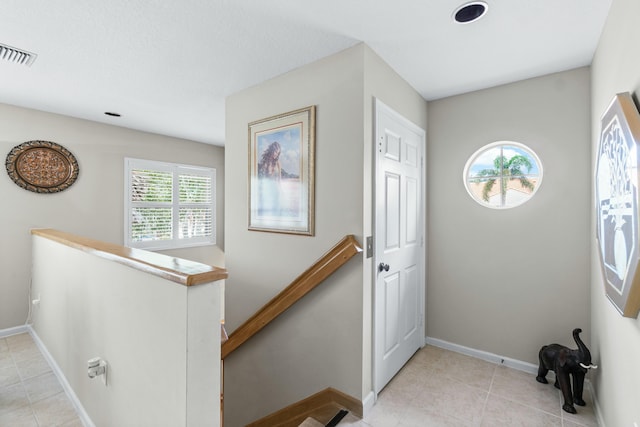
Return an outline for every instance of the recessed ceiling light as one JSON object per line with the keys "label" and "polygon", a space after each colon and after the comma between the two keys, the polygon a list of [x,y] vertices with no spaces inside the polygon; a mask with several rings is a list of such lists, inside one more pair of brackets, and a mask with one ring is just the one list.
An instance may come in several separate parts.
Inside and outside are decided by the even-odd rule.
{"label": "recessed ceiling light", "polygon": [[114,112],[105,112],[104,114],[109,116],[116,117],[121,117],[121,114]]}
{"label": "recessed ceiling light", "polygon": [[464,24],[473,22],[479,19],[487,13],[488,7],[488,3],[481,1],[476,1],[474,2],[466,3],[455,10],[453,16],[454,20],[458,23]]}

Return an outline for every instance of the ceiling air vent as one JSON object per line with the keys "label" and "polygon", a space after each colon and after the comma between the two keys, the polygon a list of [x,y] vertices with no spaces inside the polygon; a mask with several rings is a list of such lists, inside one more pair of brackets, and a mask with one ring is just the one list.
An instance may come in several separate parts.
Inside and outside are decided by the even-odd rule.
{"label": "ceiling air vent", "polygon": [[8,45],[0,44],[0,59],[14,63],[22,65],[30,66],[36,58],[37,56],[36,54],[32,53],[9,46]]}

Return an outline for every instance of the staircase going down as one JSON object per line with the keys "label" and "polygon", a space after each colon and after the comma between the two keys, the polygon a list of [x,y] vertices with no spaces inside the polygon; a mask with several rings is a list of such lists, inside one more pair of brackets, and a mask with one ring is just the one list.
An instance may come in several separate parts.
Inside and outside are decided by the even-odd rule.
{"label": "staircase going down", "polygon": [[298,426],[300,427],[333,427],[337,426],[344,417],[348,414],[348,410],[341,409],[328,423],[324,424],[314,418],[308,417],[303,423]]}
{"label": "staircase going down", "polygon": [[[356,255],[362,252],[362,248],[354,235],[347,235],[309,267],[290,284],[227,337],[226,332],[222,329],[222,337],[221,354],[222,362],[246,342],[324,281]],[[305,427],[317,425],[334,427],[350,412],[357,417],[362,417],[363,408],[360,400],[332,388],[328,388],[249,424],[244,427],[298,427],[309,420]],[[224,422],[224,397],[221,393],[221,417]],[[313,424],[312,421],[316,421],[321,424]]]}

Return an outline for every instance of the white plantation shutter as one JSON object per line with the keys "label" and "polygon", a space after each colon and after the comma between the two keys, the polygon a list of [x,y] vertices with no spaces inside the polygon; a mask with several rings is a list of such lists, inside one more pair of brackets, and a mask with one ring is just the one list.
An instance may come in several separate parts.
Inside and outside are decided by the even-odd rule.
{"label": "white plantation shutter", "polygon": [[211,244],[215,244],[215,169],[127,158],[125,162],[126,184],[125,215],[125,245],[135,247],[149,249],[162,249]]}
{"label": "white plantation shutter", "polygon": [[190,238],[211,236],[213,233],[213,221],[212,200],[213,196],[212,187],[212,180],[210,176],[197,175],[191,174],[181,174],[178,179],[179,183],[179,228],[180,238]]}
{"label": "white plantation shutter", "polygon": [[131,205],[130,214],[130,238],[132,244],[143,242],[173,239],[172,214],[172,208],[173,180],[171,172],[137,168],[132,168],[130,172],[131,188],[130,201]]}

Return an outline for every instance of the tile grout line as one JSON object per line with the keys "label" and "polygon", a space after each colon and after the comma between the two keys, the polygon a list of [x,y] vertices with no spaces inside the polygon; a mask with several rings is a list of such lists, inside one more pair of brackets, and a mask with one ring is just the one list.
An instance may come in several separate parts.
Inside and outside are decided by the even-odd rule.
{"label": "tile grout line", "polygon": [[13,366],[18,375],[19,382],[11,385],[12,386],[19,384],[27,398],[28,404],[15,409],[14,411],[21,409],[28,406],[31,414],[37,425],[40,426],[40,423],[38,419],[32,406],[32,403],[26,388],[24,382],[21,372],[18,366],[14,352],[5,336],[3,339],[7,348],[8,352],[13,364]]}
{"label": "tile grout line", "polygon": [[[25,382],[32,381],[37,382],[50,373],[53,374],[52,368],[46,371],[25,378],[18,366],[18,360],[21,356],[17,354],[20,350],[13,349],[6,339],[8,337],[2,337],[6,344],[9,356],[18,375],[18,382],[9,386],[20,386],[26,398],[27,404],[23,405],[8,412],[8,414],[20,410],[24,410],[28,407],[33,421],[40,427],[44,426],[43,422],[35,411],[33,405],[61,394],[67,395],[64,390],[42,397],[35,402],[29,392]],[[38,347],[33,337],[27,332],[24,333],[28,336],[28,341],[35,346],[40,357],[45,358],[41,351]],[[63,422],[62,426],[74,420],[71,418]],[[56,382],[61,386],[58,378],[54,375]],[[79,417],[74,407],[75,416]],[[0,383],[1,388],[6,386]],[[20,333],[14,335],[22,335]]]}
{"label": "tile grout line", "polygon": [[482,409],[481,414],[479,421],[479,426],[481,426],[483,421],[488,403],[488,401],[491,395],[491,389],[492,391],[494,381],[497,374],[497,366],[494,366],[494,369],[487,393]]}
{"label": "tile grout line", "polygon": [[[563,420],[562,411],[562,402],[561,397],[559,394],[560,391],[554,388],[554,390],[559,399],[557,403],[558,407],[556,409],[557,413],[550,412],[542,408],[528,403],[513,399],[508,396],[503,396],[496,394],[495,396],[515,403],[526,407],[555,417],[560,419],[562,424],[562,418]],[[508,369],[514,369],[504,365],[497,365],[499,366],[503,366]]]}

